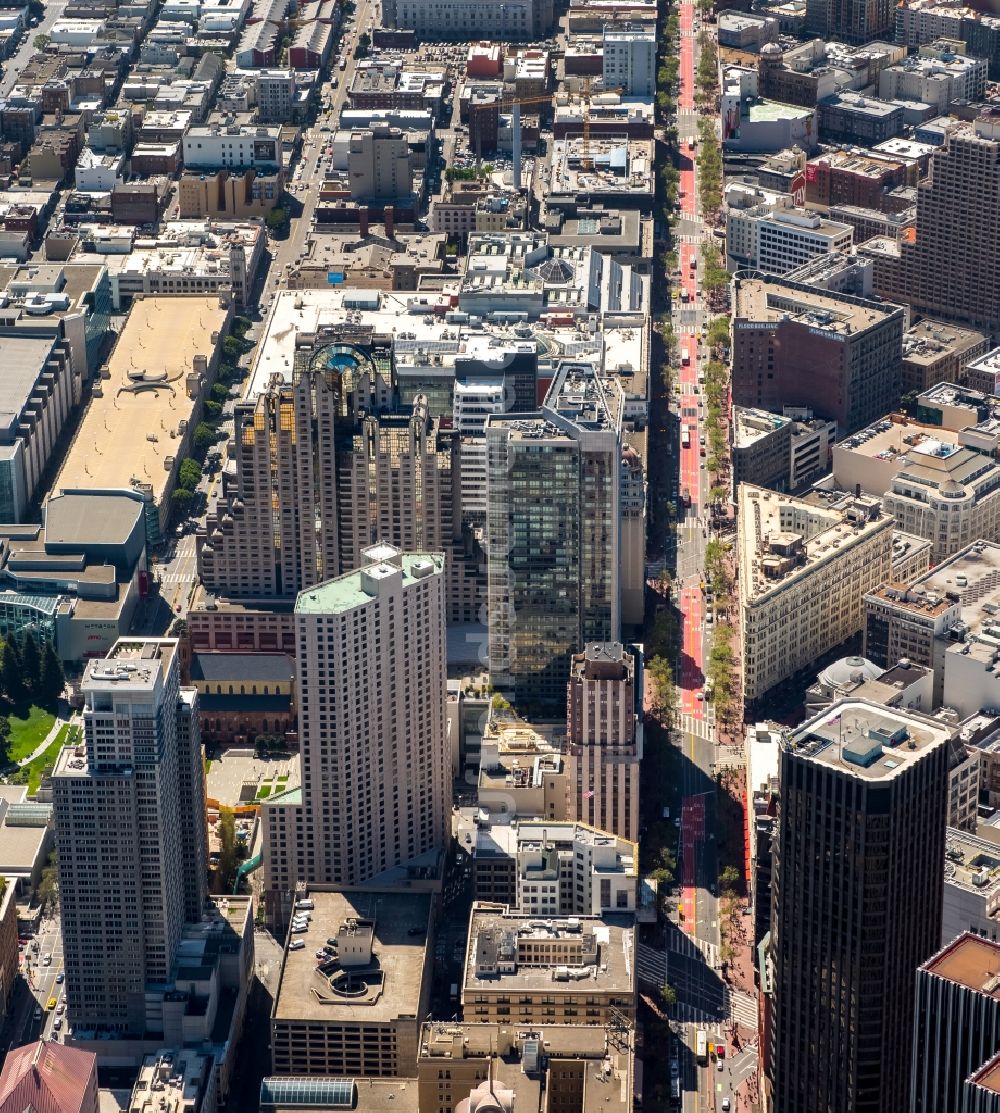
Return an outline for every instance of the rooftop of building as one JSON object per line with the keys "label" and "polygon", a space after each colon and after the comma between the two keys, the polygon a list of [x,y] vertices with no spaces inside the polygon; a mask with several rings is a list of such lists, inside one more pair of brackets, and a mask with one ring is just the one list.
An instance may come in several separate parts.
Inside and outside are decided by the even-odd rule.
{"label": "rooftop of building", "polygon": [[976,371],[994,374],[1000,374],[1000,347],[995,347],[968,364],[969,371]]}
{"label": "rooftop of building", "polygon": [[874,594],[897,609],[925,616],[941,615],[954,606],[961,605],[961,624],[956,633],[974,633],[985,625],[992,624],[1000,610],[1000,544],[978,540],[942,562],[907,585],[884,585]]}
{"label": "rooftop of building", "polygon": [[857,335],[895,316],[902,317],[903,310],[897,307],[847,295],[836,294],[775,276],[756,276],[735,278],[735,303],[733,313],[734,328],[739,329],[741,321],[777,323],[791,321],[816,329],[821,334],[829,333],[841,337]]}
{"label": "rooftop of building", "polygon": [[787,586],[790,579],[801,575],[862,539],[882,530],[891,531],[892,519],[882,515],[878,501],[864,496],[853,496],[844,507],[821,505],[744,483],[738,489],[738,539],[745,606],[750,605]]}
{"label": "rooftop of building", "polygon": [[480,813],[474,822],[465,827],[471,837],[471,852],[476,859],[514,858],[519,851],[530,852],[546,847],[568,850],[575,846],[606,851],[614,850],[614,863],[608,858],[597,863],[594,868],[599,872],[623,872],[631,876],[636,876],[638,853],[636,845],[607,831],[576,821],[557,821],[498,814],[487,822]]}
{"label": "rooftop of building", "polygon": [[925,962],[921,969],[979,993],[1000,999],[1000,943],[966,932]]}
{"label": "rooftop of building", "polygon": [[747,784],[750,792],[768,797],[775,791],[779,777],[781,728],[776,724],[765,722],[747,725],[744,746],[747,759]]}
{"label": "rooftop of building", "polygon": [[791,424],[791,419],[771,412],[752,408],[733,406],[734,418],[734,447],[740,449],[747,448]]}
{"label": "rooftop of building", "polygon": [[934,461],[945,461],[963,451],[956,432],[935,426],[928,426],[900,415],[895,414],[878,421],[838,443],[836,447],[840,452],[851,452],[870,459],[897,461],[900,467],[908,463],[930,464]]}
{"label": "rooftop of building", "polygon": [[204,1055],[192,1049],[164,1050],[145,1056],[134,1084],[128,1113],[186,1113],[197,1108],[207,1084],[208,1075],[214,1068],[214,1059],[209,1055]]}
{"label": "rooftop of building", "polygon": [[96,547],[108,548],[126,545],[139,523],[145,519],[142,501],[118,494],[87,491],[86,492],[55,495],[47,501],[44,511],[44,540],[46,546],[91,548]]}
{"label": "rooftop of building", "polygon": [[175,639],[148,638],[120,638],[104,658],[87,661],[80,689],[83,693],[111,691],[133,694],[153,693],[159,686],[161,676],[166,673],[179,645]]}
{"label": "rooftop of building", "polygon": [[256,654],[194,652],[191,658],[190,673],[192,682],[219,682],[240,679],[255,682],[265,682],[290,683],[294,676],[293,662],[287,655],[279,653],[264,653]]}
{"label": "rooftop of building", "polygon": [[964,1085],[963,1091],[968,1092],[969,1087],[981,1089],[993,1094],[1000,1094],[1000,1055],[996,1055],[991,1059],[980,1069],[971,1075]]}
{"label": "rooftop of building", "polygon": [[618,196],[646,195],[653,190],[653,161],[654,145],[652,141],[631,139],[624,137],[591,137],[588,145],[580,135],[554,140],[551,145],[551,189],[553,193],[584,193],[592,195],[612,194]]}
{"label": "rooftop of building", "polygon": [[945,884],[977,894],[994,904],[1000,894],[1000,847],[993,841],[961,829],[949,827],[947,831],[944,870]]}
{"label": "rooftop of building", "polygon": [[444,554],[425,554],[401,553],[390,546],[376,546],[366,551],[365,556],[377,562],[300,592],[296,600],[295,612],[299,614],[317,614],[324,615],[339,614],[370,603],[378,594],[378,583],[401,577],[403,588],[432,575],[444,573]]}
{"label": "rooftop of building", "polygon": [[421,1031],[419,1057],[421,1073],[456,1059],[490,1059],[490,1077],[501,1090],[507,1089],[516,1094],[516,1108],[523,1113],[541,1113],[552,1106],[554,1090],[543,1085],[542,1067],[546,1061],[537,1054],[543,1048],[551,1071],[554,1061],[587,1060],[587,1066],[580,1081],[583,1090],[574,1097],[574,1108],[583,1113],[627,1113],[632,1103],[633,1039],[628,1031],[620,1031],[612,1041],[606,1026],[560,1025],[530,1026],[530,1030],[516,1030],[507,1025],[432,1022],[424,1024]]}
{"label": "rooftop of building", "polygon": [[952,354],[960,354],[989,340],[989,335],[971,328],[964,328],[951,323],[925,318],[905,332],[903,338],[903,357],[908,363],[929,366],[945,356]]}
{"label": "rooftop of building", "polygon": [[101,390],[94,393],[51,490],[57,492],[74,489],[132,488],[151,491],[156,502],[163,498],[183,431],[195,416],[196,400],[189,395],[188,380],[200,355],[211,362],[231,312],[217,297],[186,296],[137,298],[99,381]]}
{"label": "rooftop of building", "polygon": [[[307,931],[293,936],[306,944],[304,949],[286,952],[272,1016],[273,1021],[297,1021],[368,1024],[389,1024],[398,1018],[420,1016],[423,983],[428,974],[427,935],[430,925],[431,893],[379,891],[324,892],[311,889],[308,898],[313,902]],[[325,948],[332,956],[337,949],[327,944],[343,927],[349,936],[371,937],[371,962],[351,968],[342,965],[336,957],[318,960],[314,952]],[[348,968],[355,986],[341,988],[359,991],[353,997],[339,993],[336,983]]]}
{"label": "rooftop of building", "polygon": [[97,1056],[93,1052],[77,1048],[53,1040],[33,1042],[9,1051],[0,1074],[0,1107],[22,1110],[34,1109],[54,1113],[78,1113],[83,1106],[87,1084],[96,1073]]}
{"label": "rooftop of building", "polygon": [[[500,905],[476,902],[472,906],[462,992],[464,1001],[487,988],[497,991],[508,986],[515,992],[573,993],[635,994],[636,979],[634,919],[630,916],[610,914],[555,919],[521,915]],[[569,965],[566,958],[554,959],[550,965],[518,965],[517,960],[518,947],[559,943],[568,946],[576,955],[576,961]],[[507,972],[491,972],[499,963]]]}
{"label": "rooftop of building", "polygon": [[38,380],[57,342],[52,336],[42,337],[20,336],[8,331],[0,339],[0,349],[2,349],[4,373],[0,382],[0,432],[8,442],[16,434],[21,415],[35,391]]}
{"label": "rooftop of building", "polygon": [[788,733],[782,744],[797,756],[866,781],[885,781],[900,776],[933,749],[947,744],[955,731],[951,725],[910,711],[891,710],[869,700],[847,698],[836,702],[819,714]]}
{"label": "rooftop of building", "polygon": [[820,109],[827,108],[838,108],[866,116],[884,119],[902,111],[901,105],[897,102],[881,100],[870,95],[845,90],[830,95],[821,99],[818,103]]}

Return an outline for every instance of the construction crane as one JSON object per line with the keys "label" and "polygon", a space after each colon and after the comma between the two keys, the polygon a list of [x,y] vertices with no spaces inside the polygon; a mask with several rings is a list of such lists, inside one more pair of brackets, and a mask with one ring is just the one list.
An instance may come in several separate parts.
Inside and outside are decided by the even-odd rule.
{"label": "construction crane", "polygon": [[[521,106],[544,103],[551,104],[553,95],[547,94],[497,100],[469,106],[470,113],[490,109],[501,111],[512,111],[512,170],[513,188],[519,192],[521,188],[521,125],[520,114]],[[481,139],[477,131],[477,164],[481,158]]]}
{"label": "construction crane", "polygon": [[[591,105],[591,78],[587,76],[584,83],[584,91],[585,103],[583,107],[583,140],[581,156],[581,165],[584,170],[592,170],[593,164],[590,154],[590,135],[591,119],[590,115]],[[619,94],[625,90],[621,86],[600,90],[604,93]]]}

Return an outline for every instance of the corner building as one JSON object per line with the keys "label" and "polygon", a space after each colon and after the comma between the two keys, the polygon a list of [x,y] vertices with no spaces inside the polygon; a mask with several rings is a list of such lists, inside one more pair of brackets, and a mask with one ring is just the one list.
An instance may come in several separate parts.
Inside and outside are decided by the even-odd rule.
{"label": "corner building", "polygon": [[916,969],[939,948],[951,727],[928,717],[888,709],[870,701],[847,698],[801,725],[781,742],[779,829],[775,842],[771,924],[772,1026],[765,1062],[771,1109],[799,1113],[878,1113],[907,1109]]}

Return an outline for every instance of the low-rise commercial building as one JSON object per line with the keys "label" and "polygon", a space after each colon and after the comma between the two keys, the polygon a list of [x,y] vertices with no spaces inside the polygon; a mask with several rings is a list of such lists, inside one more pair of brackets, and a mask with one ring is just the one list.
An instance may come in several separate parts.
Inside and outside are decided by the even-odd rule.
{"label": "low-rise commercial building", "polygon": [[986,89],[988,63],[984,58],[969,56],[955,51],[957,44],[953,42],[921,46],[916,56],[909,57],[899,64],[883,69],[879,76],[878,93],[884,101],[903,100],[932,105],[939,113],[947,113],[951,104],[955,102],[975,103],[983,99]]}
{"label": "low-rise commercial building", "polygon": [[888,581],[865,596],[864,653],[878,664],[888,665],[904,659],[933,668],[935,676],[935,705],[943,702],[964,717],[1000,708],[1000,671],[997,667],[995,639],[997,631],[994,615],[1000,600],[997,584],[1000,573],[1000,544],[979,540],[908,583]]}
{"label": "low-rise commercial building", "polygon": [[892,569],[892,519],[881,513],[877,501],[857,496],[845,509],[830,509],[745,484],[738,491],[738,543],[741,573],[740,611],[744,698],[751,702],[860,631],[864,624],[864,594],[885,582]]}
{"label": "low-rise commercial building", "polygon": [[443,3],[426,0],[390,0],[383,12],[383,26],[412,30],[418,39],[442,39],[450,41],[481,41],[541,40],[550,35],[554,20],[554,6],[552,0],[508,0],[501,9],[483,5],[477,0],[447,0]]}
{"label": "low-rise commercial building", "polygon": [[[309,889],[309,928],[288,938],[305,942],[304,949],[286,949],[271,1019],[272,1065],[277,1075],[392,1078],[416,1076],[421,1024],[428,1010],[431,977],[428,949],[431,926],[431,897],[430,893],[370,890],[329,892],[314,887]],[[317,948],[327,957],[317,957]]]}
{"label": "low-rise commercial building", "polygon": [[209,125],[190,127],[183,135],[182,152],[185,167],[190,170],[253,169],[273,173],[284,169],[284,149],[279,126],[224,124],[214,123]]}
{"label": "low-rise commercial building", "polygon": [[178,183],[178,215],[182,220],[206,218],[245,220],[252,217],[265,218],[277,204],[284,190],[284,173],[263,174],[249,168],[241,174],[222,170],[212,174],[185,174]]}
{"label": "low-rise commercial building", "polygon": [[726,214],[727,265],[732,269],[745,268],[781,275],[819,256],[849,251],[854,233],[850,226],[801,209],[782,208],[764,204],[745,210],[729,207]]}
{"label": "low-rise commercial building", "polygon": [[966,365],[974,362],[987,353],[991,341],[987,333],[927,318],[908,329],[903,338],[901,373],[901,389],[903,393],[922,393],[939,382],[957,383],[968,380]]}
{"label": "low-rise commercial building", "polygon": [[995,397],[1000,396],[1000,347],[992,349],[969,361],[965,369],[964,382],[970,389],[980,392],[989,397]]}
{"label": "low-rise commercial building", "polygon": [[517,819],[504,823],[501,816],[498,822],[477,821],[471,843],[465,844],[473,859],[473,898],[510,907],[527,916],[571,916],[636,911],[638,897],[637,844],[579,822],[557,822],[540,819]]}
{"label": "low-rise commercial building", "polygon": [[214,1113],[219,1105],[213,1057],[188,1048],[177,1050],[163,1050],[145,1057],[133,1086],[128,1113],[152,1113],[156,1109],[168,1113]]}
{"label": "low-rise commercial building", "polygon": [[817,115],[820,138],[827,142],[838,142],[864,146],[869,146],[903,134],[904,128],[904,113],[902,105],[850,92],[842,92],[823,98],[818,104]]}
{"label": "low-rise commercial building", "polygon": [[214,380],[222,342],[234,309],[216,297],[149,297],[136,301],[100,379],[95,384],[94,394],[52,487],[53,492],[124,489],[137,491],[157,509],[153,523],[164,529],[171,513],[170,498],[182,459],[188,456],[205,393]]}
{"label": "low-rise commercial building", "polygon": [[780,491],[788,489],[790,476],[790,461],[793,423],[791,419],[768,411],[735,406],[733,410],[732,481],[733,496],[735,500],[740,484],[745,483]]}
{"label": "low-rise commercial building", "polygon": [[492,710],[484,729],[481,746],[478,794],[478,804],[484,814],[505,821],[504,817],[541,817],[557,821],[573,819],[572,790],[572,773],[562,740],[543,733],[525,721],[511,717],[502,711]]}
{"label": "low-rise commercial building", "polygon": [[502,1110],[515,1108],[521,1113],[543,1113],[547,1110],[573,1111],[599,1108],[607,1113],[630,1113],[636,1095],[634,1072],[634,1040],[628,1027],[560,1024],[546,1024],[529,1032],[515,1032],[509,1024],[450,1023],[425,1023],[421,1033],[417,1072],[417,1113],[440,1113],[445,1110],[485,1108],[486,1103],[496,1103]]}
{"label": "low-rise commercial building", "polygon": [[566,919],[523,915],[496,904],[474,903],[470,918],[468,947],[460,993],[466,1021],[518,1024],[568,1023],[607,1024],[615,1012],[630,1020],[634,1018],[636,1006],[635,926],[633,917],[616,915],[570,917]]}

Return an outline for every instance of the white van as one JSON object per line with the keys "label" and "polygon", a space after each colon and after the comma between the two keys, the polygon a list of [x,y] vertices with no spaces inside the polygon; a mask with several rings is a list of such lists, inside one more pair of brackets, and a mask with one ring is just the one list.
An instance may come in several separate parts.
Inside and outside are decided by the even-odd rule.
{"label": "white van", "polygon": [[303,899],[296,901],[295,908],[298,909],[313,910],[315,906],[313,899]]}
{"label": "white van", "polygon": [[298,939],[300,940],[294,940],[290,943],[288,947],[289,951],[293,951],[297,950],[304,949],[305,945],[305,941]]}

